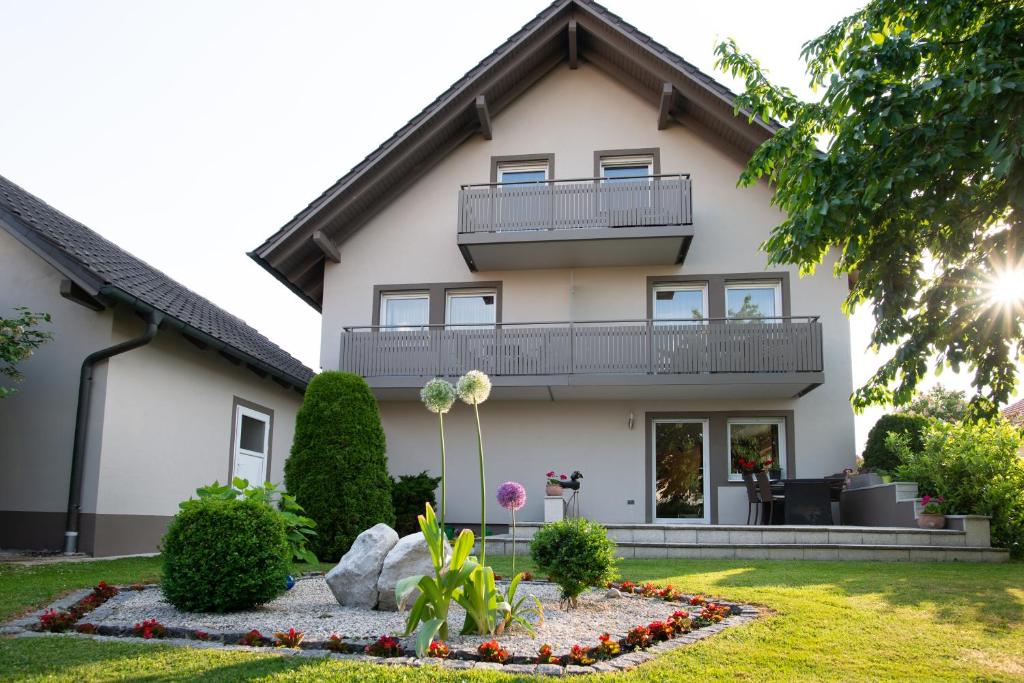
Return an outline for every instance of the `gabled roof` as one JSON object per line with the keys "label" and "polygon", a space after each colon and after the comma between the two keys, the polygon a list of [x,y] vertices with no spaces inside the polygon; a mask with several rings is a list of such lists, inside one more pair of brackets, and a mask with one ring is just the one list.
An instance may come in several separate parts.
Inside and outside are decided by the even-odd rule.
{"label": "gabled roof", "polygon": [[165,322],[180,328],[187,337],[201,345],[211,346],[237,362],[243,363],[259,374],[272,376],[283,385],[304,389],[314,374],[310,369],[244,322],[46,203],[0,175],[0,225],[45,260],[62,272],[88,295],[122,301],[145,313],[154,309],[166,315]]}
{"label": "gabled roof", "polygon": [[1008,406],[1001,411],[1002,416],[1012,423],[1018,425],[1024,426],[1024,398]]}
{"label": "gabled roof", "polygon": [[776,123],[734,115],[735,94],[699,69],[592,0],[555,0],[287,223],[248,255],[318,311],[322,303],[324,258],[337,259],[337,246],[406,187],[412,179],[482,127],[477,105],[480,95],[493,116],[558,64],[588,61],[662,107],[666,116],[697,123],[747,154],[779,129]]}

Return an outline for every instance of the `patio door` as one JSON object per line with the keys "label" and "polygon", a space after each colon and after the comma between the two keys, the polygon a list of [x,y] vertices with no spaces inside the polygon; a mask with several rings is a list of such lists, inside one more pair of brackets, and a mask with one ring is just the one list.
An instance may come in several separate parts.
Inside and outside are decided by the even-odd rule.
{"label": "patio door", "polygon": [[663,523],[709,523],[710,488],[708,478],[708,421],[699,419],[657,419],[652,421],[652,469],[651,495],[653,521]]}

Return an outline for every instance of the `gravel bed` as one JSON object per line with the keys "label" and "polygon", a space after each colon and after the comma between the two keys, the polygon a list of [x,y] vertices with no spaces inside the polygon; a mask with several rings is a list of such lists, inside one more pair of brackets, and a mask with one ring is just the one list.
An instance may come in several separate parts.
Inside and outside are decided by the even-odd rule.
{"label": "gravel bed", "polygon": [[[395,635],[404,630],[405,615],[397,612],[383,612],[342,607],[336,601],[322,576],[298,580],[295,588],[268,604],[249,611],[219,614],[181,612],[164,600],[156,587],[141,591],[123,591],[82,620],[101,626],[127,628],[146,619],[155,619],[166,626],[207,631],[212,635],[241,633],[254,629],[271,638],[275,631],[285,631],[293,627],[305,633],[306,641],[323,641],[335,633],[350,641],[368,641],[385,634]],[[615,637],[624,637],[630,627],[666,618],[677,609],[692,609],[685,605],[631,595],[609,598],[605,590],[590,590],[580,597],[578,608],[568,613],[559,607],[559,588],[548,582],[523,582],[519,594],[530,593],[540,598],[544,608],[544,621],[533,639],[522,627],[514,626],[499,637],[499,642],[514,655],[532,657],[541,643],[549,643],[556,654],[566,654],[574,643],[594,645],[599,635],[606,632]],[[489,637],[457,635],[465,619],[465,612],[453,602],[449,616],[450,636],[447,641],[453,650],[473,650]],[[413,647],[412,637],[403,640],[407,647]]]}

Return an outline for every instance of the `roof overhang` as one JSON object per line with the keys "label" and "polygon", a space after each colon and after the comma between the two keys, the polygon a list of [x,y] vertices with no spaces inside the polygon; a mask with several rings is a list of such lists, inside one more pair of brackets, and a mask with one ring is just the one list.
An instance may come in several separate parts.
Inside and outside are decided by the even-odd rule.
{"label": "roof overhang", "polygon": [[339,261],[338,246],[409,186],[413,180],[472,135],[490,133],[490,119],[551,70],[564,62],[573,69],[580,60],[589,62],[652,102],[658,110],[657,126],[662,129],[670,119],[685,120],[721,138],[726,143],[747,156],[778,129],[773,124],[734,113],[735,95],[715,80],[591,0],[556,0],[446,91],[266,241],[248,255],[318,311],[323,301],[323,261]]}

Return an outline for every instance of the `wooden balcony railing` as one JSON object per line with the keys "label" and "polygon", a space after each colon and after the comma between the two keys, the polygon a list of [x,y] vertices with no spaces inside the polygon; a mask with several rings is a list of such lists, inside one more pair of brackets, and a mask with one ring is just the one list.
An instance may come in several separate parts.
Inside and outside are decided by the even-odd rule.
{"label": "wooden balcony railing", "polygon": [[666,375],[728,373],[781,373],[822,372],[822,328],[816,316],[736,320],[712,319],[681,321],[650,320],[540,323],[503,323],[487,327],[431,325],[412,329],[375,326],[345,328],[341,338],[340,369],[369,377],[410,377],[457,376],[470,369],[479,369],[493,376],[530,376],[599,374]]}
{"label": "wooden balcony railing", "polygon": [[459,234],[548,230],[627,227],[674,226],[692,225],[691,182],[687,174],[664,174],[617,179],[613,181],[591,178],[469,185],[462,186],[459,196]]}

